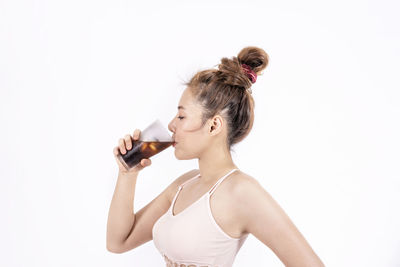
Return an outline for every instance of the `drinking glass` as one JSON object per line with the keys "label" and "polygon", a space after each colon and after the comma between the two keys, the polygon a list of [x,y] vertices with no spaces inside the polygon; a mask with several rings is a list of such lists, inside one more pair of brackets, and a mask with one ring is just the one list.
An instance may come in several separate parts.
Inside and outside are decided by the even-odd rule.
{"label": "drinking glass", "polygon": [[168,131],[166,129],[162,124],[159,119],[157,119],[140,133],[139,140],[133,140],[132,148],[125,153],[124,155],[119,152],[119,154],[117,157],[127,170],[129,170],[134,167],[138,164],[140,164],[141,160],[145,158],[149,158],[155,155],[164,150],[173,144],[174,142]]}

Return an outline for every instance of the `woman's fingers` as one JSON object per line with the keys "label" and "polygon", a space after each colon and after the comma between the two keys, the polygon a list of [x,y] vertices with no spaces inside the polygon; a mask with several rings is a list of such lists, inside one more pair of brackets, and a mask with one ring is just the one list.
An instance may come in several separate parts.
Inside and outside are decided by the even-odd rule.
{"label": "woman's fingers", "polygon": [[133,140],[135,141],[139,139],[141,131],[138,129],[136,129],[133,134]]}
{"label": "woman's fingers", "polygon": [[133,137],[132,137],[128,134],[125,135],[124,138],[119,139],[119,146],[121,154],[126,154],[127,150],[131,150],[133,146],[132,138],[134,142],[135,141],[139,139],[141,131],[138,129],[136,129],[133,134]]}
{"label": "woman's fingers", "polygon": [[132,138],[134,142],[135,141],[139,139],[140,135],[140,130],[138,129],[136,129],[133,134],[133,137],[132,137],[128,134],[125,135],[123,139],[120,139],[119,144],[119,145],[121,149],[121,153],[124,154],[125,154],[127,150],[131,150],[133,146]]}
{"label": "woman's fingers", "polygon": [[132,143],[131,136],[128,134],[126,134],[124,139],[125,141],[126,149],[128,150],[132,149]]}
{"label": "woman's fingers", "polygon": [[[132,149],[135,141],[139,140],[141,132],[139,129],[135,129],[135,130],[132,137],[128,134],[123,137],[125,138],[120,138],[118,142],[118,146],[114,148],[113,152],[117,160],[120,170],[127,171],[126,167],[122,164],[118,156],[120,155],[124,155],[128,152],[127,151]],[[134,168],[131,170],[132,172],[139,171],[146,167],[151,165],[151,160],[149,159],[142,159],[140,163]]]}
{"label": "woman's fingers", "polygon": [[120,138],[122,139],[119,139],[119,147],[121,154],[125,154],[126,152],[125,143],[124,139]]}
{"label": "woman's fingers", "polygon": [[151,160],[149,159],[142,159],[140,163],[140,164],[142,167],[146,167],[151,165]]}

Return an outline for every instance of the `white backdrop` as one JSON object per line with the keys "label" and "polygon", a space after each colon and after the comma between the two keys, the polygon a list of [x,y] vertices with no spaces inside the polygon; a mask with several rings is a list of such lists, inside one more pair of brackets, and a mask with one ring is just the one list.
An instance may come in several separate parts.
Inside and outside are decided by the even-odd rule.
{"label": "white backdrop", "polygon": [[[400,60],[399,5],[397,1],[245,1],[92,1],[84,0],[56,1],[0,0],[0,108],[1,112],[0,249],[0,266],[165,266],[152,241],[124,254],[113,254],[106,250],[106,227],[108,212],[118,173],[112,151],[120,138],[137,128],[143,129],[157,117],[166,125],[173,117],[183,89],[182,82],[188,80],[197,70],[213,67],[223,57],[234,57],[244,46],[253,45],[263,48],[270,55],[270,64],[253,87],[255,102],[255,125],[250,135],[234,148],[233,159],[240,169],[257,179],[283,208],[327,266],[400,266],[399,212],[400,192],[400,119],[399,64]],[[178,162],[171,147],[152,158],[153,164],[140,173],[134,203],[136,212],[148,203],[179,175],[198,166],[196,160]],[[284,266],[273,252],[251,234],[237,256],[234,266]]]}

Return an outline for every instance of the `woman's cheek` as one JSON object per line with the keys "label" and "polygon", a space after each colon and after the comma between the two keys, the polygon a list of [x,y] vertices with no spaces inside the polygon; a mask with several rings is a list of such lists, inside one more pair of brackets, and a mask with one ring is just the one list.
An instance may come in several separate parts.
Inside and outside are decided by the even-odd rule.
{"label": "woman's cheek", "polygon": [[197,123],[189,122],[184,122],[182,126],[182,130],[186,132],[195,132],[201,129],[201,125]]}

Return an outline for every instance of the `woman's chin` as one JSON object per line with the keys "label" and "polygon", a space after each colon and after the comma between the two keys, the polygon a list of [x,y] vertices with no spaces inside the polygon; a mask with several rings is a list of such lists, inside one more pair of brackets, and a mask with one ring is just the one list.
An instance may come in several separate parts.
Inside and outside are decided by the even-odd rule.
{"label": "woman's chin", "polygon": [[174,151],[175,158],[179,160],[181,160],[182,159],[180,154],[181,153],[177,152],[176,148]]}
{"label": "woman's chin", "polygon": [[174,154],[176,159],[181,160],[190,160],[195,158],[195,157],[188,155],[184,155],[186,154],[181,153],[181,151],[177,151],[175,148]]}

